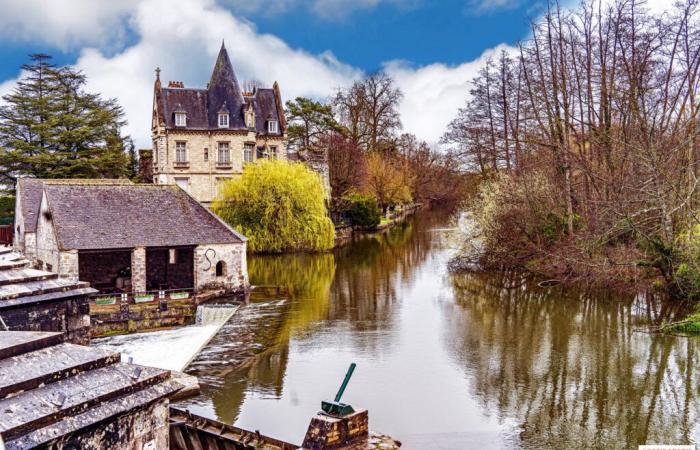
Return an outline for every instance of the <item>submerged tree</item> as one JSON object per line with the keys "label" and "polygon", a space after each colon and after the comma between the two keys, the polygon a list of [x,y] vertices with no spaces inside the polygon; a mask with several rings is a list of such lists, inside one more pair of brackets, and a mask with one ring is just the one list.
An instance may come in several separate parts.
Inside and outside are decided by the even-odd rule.
{"label": "submerged tree", "polygon": [[121,135],[121,129],[125,124],[123,110],[114,99],[103,99],[100,95],[87,93],[85,89],[86,79],[85,75],[69,67],[57,67],[49,62],[50,56],[42,54],[31,55],[32,62],[22,67],[24,74],[13,91],[3,97],[4,103],[0,108],[0,182],[13,184],[18,176],[26,175],[47,178],[74,178],[119,177],[126,176],[129,169],[129,159],[126,153],[126,138]]}
{"label": "submerged tree", "polygon": [[228,181],[223,185],[220,197],[214,202],[212,209],[225,221],[248,237],[248,248],[253,252],[323,251],[332,248],[334,244],[334,226],[327,213],[325,202],[326,194],[320,176],[301,163],[291,163],[279,160],[265,160],[244,166],[243,175],[239,178]]}

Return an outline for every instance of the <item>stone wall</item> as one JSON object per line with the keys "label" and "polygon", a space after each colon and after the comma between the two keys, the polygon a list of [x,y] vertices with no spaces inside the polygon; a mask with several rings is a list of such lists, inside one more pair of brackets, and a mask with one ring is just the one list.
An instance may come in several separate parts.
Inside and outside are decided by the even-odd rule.
{"label": "stone wall", "polygon": [[[210,131],[198,133],[185,130],[170,130],[166,133],[161,126],[154,139],[154,157],[153,166],[157,175],[154,180],[160,184],[176,184],[177,179],[187,179],[189,193],[200,202],[207,204],[211,203],[218,195],[219,183],[242,173],[244,145],[247,143],[254,144],[253,159],[257,158],[257,147],[266,147],[273,146],[277,147],[277,159],[286,159],[286,143],[283,137],[257,138],[254,132]],[[218,165],[218,142],[229,142],[230,164],[225,166]],[[176,164],[176,142],[186,142],[186,164]]]}
{"label": "stone wall", "polygon": [[0,310],[0,315],[10,331],[44,331],[65,332],[67,341],[78,344],[89,344],[90,336],[90,324],[89,307],[87,295],[78,296],[37,303],[33,303],[9,307],[3,306]]}
{"label": "stone wall", "polygon": [[15,204],[14,221],[14,226],[15,226],[13,238],[13,249],[18,252],[25,253],[25,241],[26,229],[22,212],[22,207],[19,183],[17,183],[17,188]]}
{"label": "stone wall", "polygon": [[59,251],[51,214],[47,204],[46,194],[43,194],[37,222],[36,247],[35,263],[40,269],[60,273]]}
{"label": "stone wall", "polygon": [[86,450],[110,449],[133,450],[157,450],[169,448],[169,400],[163,399],[141,408],[132,410],[114,419],[109,419],[103,423],[96,424],[88,428],[84,428],[71,435],[61,437],[59,441],[48,443],[45,448],[77,449]]}
{"label": "stone wall", "polygon": [[132,290],[135,292],[143,292],[147,290],[146,251],[145,247],[137,247],[132,250],[131,259],[131,278]]}
{"label": "stone wall", "polygon": [[[240,291],[249,287],[247,271],[246,250],[246,244],[214,244],[195,247],[195,285],[197,290],[218,290],[222,289],[234,291]],[[224,270],[222,276],[217,276],[216,267],[219,262],[223,262]]]}
{"label": "stone wall", "polygon": [[25,241],[21,244],[24,250],[20,251],[29,259],[33,259],[36,255],[36,238],[37,234],[35,233],[22,233]]}
{"label": "stone wall", "polygon": [[146,303],[122,305],[119,299],[115,305],[97,305],[93,302],[90,306],[91,335],[95,337],[157,329],[165,327],[172,327],[190,325],[195,322],[196,310],[196,299],[191,297],[186,299],[167,299],[163,300],[157,299],[151,302]]}
{"label": "stone wall", "polygon": [[61,251],[59,254],[59,266],[57,270],[61,277],[75,281],[79,281],[79,255],[77,250],[72,250],[68,251]]}

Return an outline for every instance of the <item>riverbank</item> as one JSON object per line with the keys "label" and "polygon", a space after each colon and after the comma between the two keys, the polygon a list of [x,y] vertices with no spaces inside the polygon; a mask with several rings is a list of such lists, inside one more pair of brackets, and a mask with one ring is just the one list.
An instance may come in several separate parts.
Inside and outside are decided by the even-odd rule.
{"label": "riverbank", "polygon": [[335,248],[345,245],[355,239],[364,236],[384,232],[407,220],[423,208],[423,204],[416,204],[405,207],[397,212],[392,213],[389,217],[383,217],[381,221],[376,227],[372,228],[361,227],[348,224],[337,225],[335,229],[336,234],[335,241]]}

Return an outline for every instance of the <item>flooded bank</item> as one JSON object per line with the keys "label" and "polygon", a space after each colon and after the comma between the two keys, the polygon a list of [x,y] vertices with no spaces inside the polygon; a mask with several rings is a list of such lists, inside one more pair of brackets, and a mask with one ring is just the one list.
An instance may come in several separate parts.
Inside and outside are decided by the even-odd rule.
{"label": "flooded bank", "polygon": [[634,330],[684,313],[677,305],[649,297],[590,293],[560,287],[539,287],[515,274],[450,275],[445,269],[454,247],[448,237],[449,218],[427,211],[383,235],[364,238],[326,255],[255,256],[249,259],[250,278],[253,284],[282,286],[286,295],[257,296],[237,313],[193,363],[188,371],[201,377],[203,395],[186,403],[193,412],[300,443],[311,415],[319,409],[321,399],[332,397],[350,361],[359,365],[343,399],[370,410],[370,427],[402,440],[407,448],[633,448],[642,443],[684,443],[700,441],[700,431],[696,425],[699,410],[698,339],[645,334]]}

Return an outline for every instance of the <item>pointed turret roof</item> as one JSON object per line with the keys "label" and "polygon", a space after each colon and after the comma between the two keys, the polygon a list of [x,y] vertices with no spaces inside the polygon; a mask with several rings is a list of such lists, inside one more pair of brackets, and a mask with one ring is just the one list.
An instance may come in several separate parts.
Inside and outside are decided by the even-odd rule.
{"label": "pointed turret roof", "polygon": [[[229,111],[241,111],[244,103],[243,96],[227,51],[223,42],[222,43],[210,80],[208,87],[209,123],[216,124],[216,115],[225,104]],[[244,128],[243,118],[237,116],[233,118],[232,128]]]}

